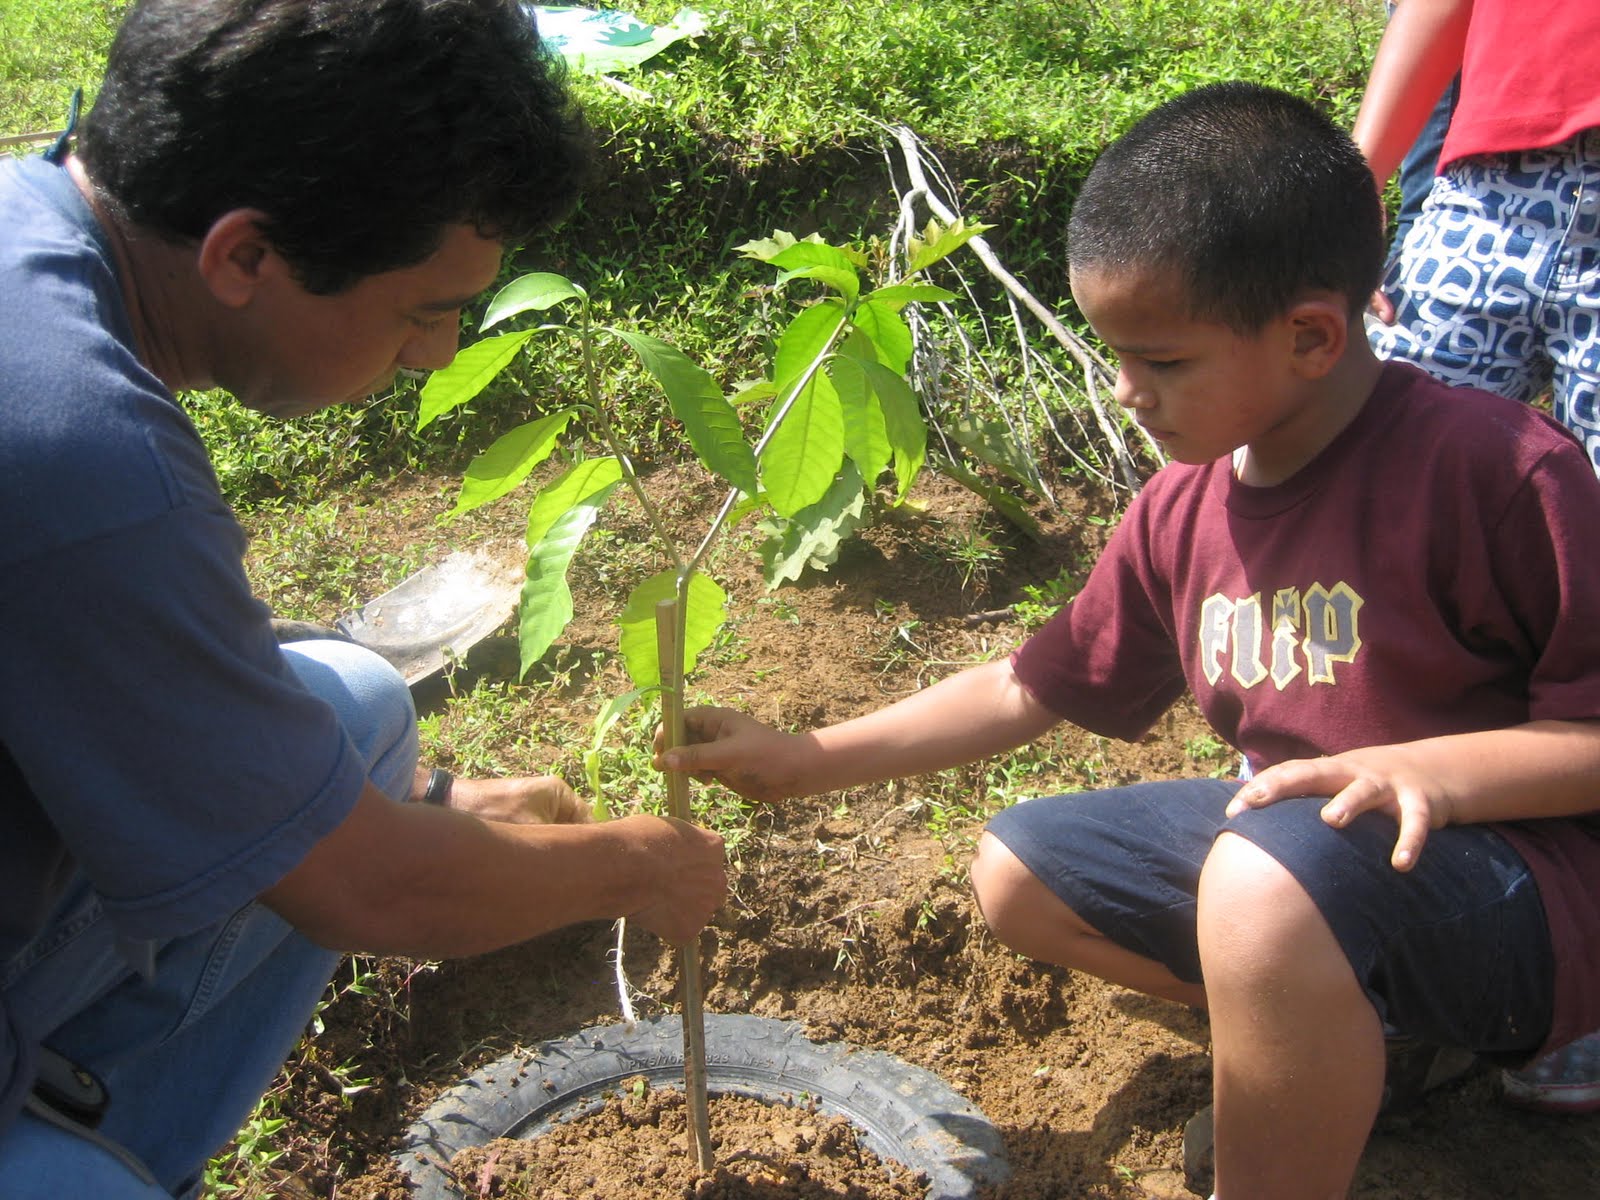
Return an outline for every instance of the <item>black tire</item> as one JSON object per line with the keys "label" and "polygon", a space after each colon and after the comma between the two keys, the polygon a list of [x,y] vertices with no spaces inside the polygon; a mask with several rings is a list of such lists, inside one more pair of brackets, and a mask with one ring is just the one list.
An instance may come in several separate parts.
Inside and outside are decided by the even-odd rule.
{"label": "black tire", "polygon": [[[814,1102],[820,1111],[848,1119],[860,1130],[862,1145],[879,1156],[925,1173],[929,1179],[928,1200],[973,1200],[980,1186],[1001,1183],[1009,1174],[1001,1137],[978,1109],[931,1074],[884,1053],[839,1043],[817,1044],[806,1039],[799,1024],[752,1016],[707,1014],[705,1024],[708,1092],[744,1095],[774,1103]],[[683,1086],[683,1048],[680,1018],[671,1016],[638,1022],[630,1033],[621,1025],[591,1027],[560,1041],[544,1044],[534,1056],[512,1055],[480,1070],[432,1104],[408,1130],[403,1147],[394,1157],[421,1200],[454,1200],[462,1195],[445,1167],[456,1152],[501,1137],[536,1139],[556,1124],[592,1113],[627,1079],[643,1075],[654,1087]]]}

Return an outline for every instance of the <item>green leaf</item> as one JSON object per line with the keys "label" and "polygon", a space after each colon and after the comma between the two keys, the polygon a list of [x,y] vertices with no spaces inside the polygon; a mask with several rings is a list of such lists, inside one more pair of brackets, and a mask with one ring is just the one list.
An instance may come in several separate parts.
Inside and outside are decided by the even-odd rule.
{"label": "green leaf", "polygon": [[769,440],[760,458],[760,483],[774,509],[784,516],[791,516],[823,497],[844,460],[844,421],[839,396],[825,373],[817,372],[799,393]]}
{"label": "green leaf", "polygon": [[785,272],[776,281],[779,286],[795,278],[806,278],[813,279],[842,294],[853,301],[859,293],[860,283],[859,275],[853,270],[839,270],[829,266],[820,264]]}
{"label": "green leaf", "polygon": [[735,408],[761,400],[770,400],[778,394],[777,385],[771,381],[762,379],[744,385],[734,394],[730,402]]}
{"label": "green leaf", "polygon": [[511,360],[526,341],[533,336],[536,330],[524,330],[481,340],[462,350],[449,365],[432,373],[421,391],[421,402],[418,417],[418,430],[424,428],[440,415],[450,411],[476,396]]}
{"label": "green leaf", "polygon": [[566,409],[525,424],[498,439],[469,465],[457,502],[449,515],[453,517],[480,507],[508,493],[521,483],[529,473],[550,455],[576,410]]}
{"label": "green leaf", "polygon": [[609,457],[580,460],[544,487],[534,499],[529,511],[525,536],[530,549],[538,542],[564,512],[590,495],[615,485],[622,477],[622,467],[617,458]]}
{"label": "green leaf", "polygon": [[799,242],[780,251],[767,260],[784,271],[777,282],[781,284],[793,278],[813,278],[840,292],[853,301],[860,293],[860,276],[854,265],[844,252],[832,246],[817,242]]}
{"label": "green leaf", "polygon": [[1023,503],[1014,496],[987,482],[958,464],[941,462],[936,469],[983,498],[1005,518],[1014,524],[1035,542],[1042,542],[1044,537],[1042,528]]}
{"label": "green leaf", "polygon": [[1044,491],[1037,464],[1025,445],[1019,443],[1010,427],[1002,421],[983,421],[969,417],[959,419],[945,429],[948,436],[980,460],[1000,470],[1013,480],[1038,494]]}
{"label": "green leaf", "polygon": [[844,321],[844,308],[832,300],[802,309],[781,336],[774,352],[773,381],[779,392],[786,392],[817,361],[828,352],[832,340]]}
{"label": "green leaf", "polygon": [[946,227],[931,219],[920,238],[912,238],[908,247],[909,271],[915,273],[941,260],[973,238],[986,232],[993,227],[979,223],[968,224],[963,218]]}
{"label": "green leaf", "polygon": [[829,377],[840,399],[843,422],[845,453],[855,464],[868,485],[874,483],[890,462],[891,454],[883,411],[860,363],[853,357],[842,354],[831,359],[827,368]]}
{"label": "green leaf", "polygon": [[785,521],[762,524],[774,534],[761,546],[766,582],[773,589],[786,580],[797,579],[806,568],[825,569],[837,559],[840,543],[863,523],[866,497],[861,476],[849,463],[821,501]]}
{"label": "green leaf", "polygon": [[505,319],[526,311],[542,311],[569,299],[586,300],[586,291],[560,275],[549,273],[532,273],[513,280],[504,287],[491,299],[480,327],[484,331]]}
{"label": "green leaf", "polygon": [[654,688],[638,688],[616,697],[609,701],[595,718],[590,746],[584,752],[582,757],[584,770],[597,819],[603,821],[611,818],[610,808],[604,797],[600,772],[604,743],[611,729],[623,713],[635,703],[658,689]]}
{"label": "green leaf", "polygon": [[573,617],[572,595],[565,576],[576,548],[621,480],[621,466],[615,459],[607,458],[577,464],[538,495],[529,516],[529,555],[520,604],[519,639],[522,677],[544,654]]}
{"label": "green leaf", "polygon": [[913,339],[909,328],[896,307],[869,297],[861,302],[855,310],[852,319],[856,328],[872,340],[877,350],[879,360],[896,373],[903,376],[909,366],[913,350]]}
{"label": "green leaf", "polygon": [[[742,256],[766,262],[770,261],[782,251],[800,243],[792,234],[784,230],[775,230],[772,238],[752,240],[735,248]],[[821,240],[820,235],[812,234],[809,239],[815,242]]]}
{"label": "green leaf", "polygon": [[876,302],[891,306],[897,309],[911,302],[947,302],[959,299],[957,294],[944,288],[929,284],[911,283],[902,283],[881,288],[868,293],[868,298]]}
{"label": "green leaf", "polygon": [[[669,569],[642,582],[631,592],[619,621],[622,628],[620,647],[629,675],[638,687],[660,686],[661,678],[655,621],[657,602],[677,595],[677,572]],[[727,599],[725,591],[706,575],[696,572],[689,577],[684,615],[683,673],[686,677],[693,669],[701,652],[710,645],[723,622]]]}
{"label": "green leaf", "polygon": [[879,363],[862,364],[864,372],[882,407],[897,481],[896,504],[904,500],[921,469],[926,457],[927,429],[918,399],[902,376]]}
{"label": "green leaf", "polygon": [[673,413],[682,424],[702,464],[734,487],[749,494],[756,490],[756,465],[754,453],[745,440],[740,420],[712,377],[675,347],[659,339],[624,330],[611,331],[631,347],[665,392]]}

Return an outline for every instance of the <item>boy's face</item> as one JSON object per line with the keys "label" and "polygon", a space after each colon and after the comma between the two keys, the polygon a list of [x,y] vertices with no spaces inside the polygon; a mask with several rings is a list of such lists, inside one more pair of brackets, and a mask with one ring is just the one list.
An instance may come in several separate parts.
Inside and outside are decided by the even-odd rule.
{"label": "boy's face", "polygon": [[1242,336],[1223,324],[1195,320],[1189,313],[1179,284],[1164,275],[1088,270],[1071,273],[1072,294],[1092,327],[1120,361],[1114,397],[1174,460],[1199,465],[1228,455],[1242,445],[1252,445],[1252,456],[1269,449],[1275,439],[1295,440],[1296,419],[1306,408],[1290,365],[1292,355],[1286,322],[1271,322],[1255,335]]}

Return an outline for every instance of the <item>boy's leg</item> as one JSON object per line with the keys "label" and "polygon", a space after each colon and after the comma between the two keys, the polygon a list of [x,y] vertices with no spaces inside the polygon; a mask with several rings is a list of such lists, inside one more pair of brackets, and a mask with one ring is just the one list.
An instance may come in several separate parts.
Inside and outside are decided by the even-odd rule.
{"label": "boy's leg", "polygon": [[1220,836],[1200,879],[1198,940],[1210,1009],[1214,1075],[1215,1190],[1222,1196],[1326,1198],[1346,1195],[1378,1108],[1385,1076],[1383,1027],[1341,947],[1309,896],[1275,859],[1244,839],[1227,832]]}
{"label": "boy's leg", "polygon": [[1131,989],[1195,1007],[1206,1006],[1206,992],[1201,984],[1180,980],[1163,963],[1126,949],[1087,924],[1033,874],[993,833],[983,832],[970,872],[975,897],[988,928],[1001,943],[1018,953],[1038,961],[1067,966]]}
{"label": "boy's leg", "polygon": [[[1552,964],[1543,910],[1525,863],[1494,833],[1475,826],[1435,831],[1416,869],[1403,875],[1389,867],[1394,823],[1372,813],[1337,831],[1320,821],[1321,800],[1290,801],[1228,819],[1222,813],[1237,784],[1191,780],[1032,801],[996,816],[988,830],[1079,925],[1188,984],[1202,982],[1202,947],[1224,959],[1204,966],[1206,989],[1225,989],[1209,1003],[1230,1005],[1217,1045],[1218,1103],[1238,1115],[1253,1111],[1265,1066],[1249,1057],[1249,1030],[1261,1029],[1260,1052],[1308,1068],[1333,1058],[1345,1073],[1331,1095],[1315,1074],[1273,1075],[1315,1112],[1285,1108],[1286,1146],[1312,1117],[1330,1128],[1322,1169],[1332,1178],[1352,1170],[1384,1088],[1383,1039],[1386,1028],[1436,1045],[1461,1046],[1510,1058],[1525,1057],[1549,1027]],[[1017,940],[1048,939],[1020,915],[1030,892],[1006,867],[973,872],[986,916],[1000,920]],[[1244,1172],[1270,1172],[1284,1161],[1249,1158],[1249,1146],[1265,1153],[1276,1137],[1252,1117],[1236,1120],[1219,1109],[1218,1143],[1243,1138],[1233,1152],[1232,1186],[1254,1195]],[[1295,1029],[1296,1012],[1278,1012],[1277,992],[1291,986],[1317,993],[1330,1009],[1298,1005],[1318,1020]],[[1054,945],[1080,949],[1086,943],[1075,925]],[[1255,938],[1241,962],[1227,948]],[[1208,904],[1203,923],[1198,900],[1203,870]],[[1263,1012],[1284,1021],[1258,1024]],[[1063,965],[1091,969],[1071,957]]]}
{"label": "boy's leg", "polygon": [[[132,947],[119,942],[86,883],[80,882],[49,928],[0,975],[9,1014],[20,1028],[103,1080],[111,1099],[97,1134],[145,1164],[164,1194],[181,1194],[195,1186],[207,1158],[237,1132],[300,1036],[339,956],[308,943],[265,907],[251,904],[219,925],[170,942]],[[409,795],[417,759],[415,717],[403,680],[378,657],[350,644],[301,643],[285,650],[305,684],[333,704],[378,787],[399,800]],[[8,1200],[55,1200],[62,1195],[145,1198],[150,1186],[102,1145],[53,1123],[28,1117],[0,1135],[0,1173]],[[142,952],[152,960],[155,974],[147,980],[127,965]]]}

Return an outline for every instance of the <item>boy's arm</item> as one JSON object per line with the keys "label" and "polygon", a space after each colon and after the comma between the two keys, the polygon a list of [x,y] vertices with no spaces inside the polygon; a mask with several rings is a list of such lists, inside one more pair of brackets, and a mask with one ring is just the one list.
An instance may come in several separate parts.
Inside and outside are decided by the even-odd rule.
{"label": "boy's arm", "polygon": [[1323,758],[1286,761],[1264,770],[1240,791],[1229,806],[1229,814],[1298,796],[1332,796],[1321,812],[1326,823],[1339,828],[1363,811],[1384,811],[1395,818],[1400,828],[1391,860],[1396,869],[1407,870],[1415,863],[1430,830],[1454,824],[1561,817],[1600,812],[1600,720],[1561,721],[1541,720],[1512,728],[1446,736],[1356,750]]}
{"label": "boy's arm", "polygon": [[689,744],[659,754],[658,766],[717,780],[752,800],[769,801],[828,792],[866,783],[925,773],[981,759],[1020,746],[1041,735],[1061,720],[1022,687],[1006,658],[961,672],[888,707],[850,721],[802,734],[783,734],[743,714],[720,708],[696,708],[684,714]]}
{"label": "boy's arm", "polygon": [[1437,99],[1460,68],[1473,5],[1472,0],[1401,0],[1390,19],[1379,45],[1362,102],[1351,136],[1368,160],[1380,191],[1393,175],[1422,128]]}

